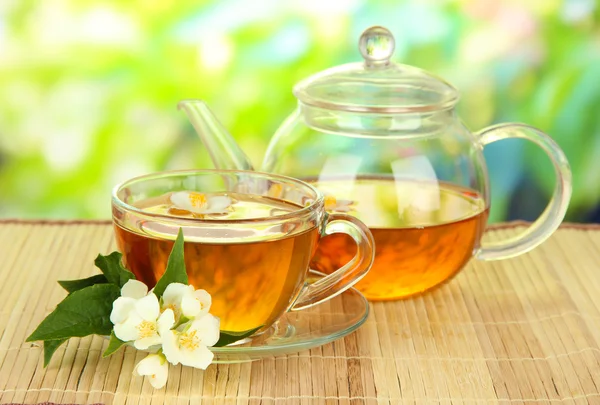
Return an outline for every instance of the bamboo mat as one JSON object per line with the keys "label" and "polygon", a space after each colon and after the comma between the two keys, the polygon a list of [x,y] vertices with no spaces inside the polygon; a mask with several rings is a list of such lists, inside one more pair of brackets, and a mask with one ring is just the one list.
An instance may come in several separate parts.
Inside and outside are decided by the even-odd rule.
{"label": "bamboo mat", "polygon": [[[72,340],[58,350],[48,369],[42,368],[42,349],[38,345],[24,342],[26,337],[64,295],[55,280],[86,276],[95,273],[93,260],[97,254],[114,250],[111,225],[104,222],[42,222],[2,221],[0,225],[0,295],[3,304],[0,310],[0,403],[33,403],[174,404],[244,404],[248,403],[341,404],[462,404],[473,403],[506,404],[533,403],[600,404],[600,228],[565,226],[544,244],[529,254],[506,261],[485,263],[473,261],[452,281],[430,293],[410,300],[372,304],[370,318],[357,332],[326,346],[291,355],[243,364],[210,366],[207,371],[178,367],[171,367],[167,388],[156,391],[141,378],[132,376],[133,367],[144,355],[129,348],[105,359],[100,356],[106,341],[97,337]],[[519,227],[509,226],[488,232],[487,238],[507,237],[515,233]]]}

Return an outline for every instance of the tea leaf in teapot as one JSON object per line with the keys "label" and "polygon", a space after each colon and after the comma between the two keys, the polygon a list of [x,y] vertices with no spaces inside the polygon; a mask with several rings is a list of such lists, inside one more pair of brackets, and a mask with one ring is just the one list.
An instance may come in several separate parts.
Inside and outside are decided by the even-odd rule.
{"label": "tea leaf in teapot", "polygon": [[62,344],[68,340],[69,339],[64,339],[48,340],[44,341],[44,367],[47,367],[52,357],[55,352]]}
{"label": "tea leaf in teapot", "polygon": [[181,227],[168,259],[165,272],[154,288],[153,292],[160,300],[167,286],[171,283],[181,283],[187,285],[188,281],[184,259],[184,241],[182,228]]}
{"label": "tea leaf in teapot", "polygon": [[115,284],[119,287],[123,287],[128,280],[135,279],[135,275],[125,268],[123,266],[121,261],[122,257],[122,254],[118,252],[113,252],[110,254],[105,256],[100,254],[95,260],[95,265],[102,271],[109,283]]}
{"label": "tea leaf in teapot", "polygon": [[102,357],[107,357],[111,355],[120,349],[126,342],[121,340],[115,335],[114,330],[112,333],[111,331],[109,343],[107,348],[103,353]]}
{"label": "tea leaf in teapot", "polygon": [[108,283],[106,276],[102,274],[98,274],[84,279],[72,280],[59,280],[58,283],[69,293],[71,293],[96,284],[101,284]]}
{"label": "tea leaf in teapot", "polygon": [[222,347],[246,338],[251,336],[260,329],[264,327],[264,324],[257,327],[246,331],[237,332],[221,330],[219,339],[215,345],[212,346],[216,347]]}
{"label": "tea leaf in teapot", "polygon": [[54,311],[47,316],[27,339],[28,342],[41,340],[43,341],[65,339],[73,337],[84,337],[92,334],[109,335],[113,327],[110,317],[114,301],[120,296],[120,289],[114,284],[97,284],[74,292],[69,295],[61,302],[57,306]]}

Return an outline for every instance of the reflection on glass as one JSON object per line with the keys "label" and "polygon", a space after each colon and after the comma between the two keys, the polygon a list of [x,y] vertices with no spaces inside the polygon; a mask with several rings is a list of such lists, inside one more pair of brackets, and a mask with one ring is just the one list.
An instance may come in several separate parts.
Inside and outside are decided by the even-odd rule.
{"label": "reflection on glass", "polygon": [[440,209],[440,194],[438,186],[436,174],[428,158],[422,155],[418,155],[395,160],[391,164],[394,175],[398,206],[398,216],[402,217],[422,214],[427,215]]}

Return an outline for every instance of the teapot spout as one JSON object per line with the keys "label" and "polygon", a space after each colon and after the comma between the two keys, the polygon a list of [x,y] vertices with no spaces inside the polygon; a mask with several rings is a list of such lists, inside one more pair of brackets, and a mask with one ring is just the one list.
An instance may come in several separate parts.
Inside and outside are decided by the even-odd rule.
{"label": "teapot spout", "polygon": [[184,111],[195,129],[197,134],[207,149],[214,164],[217,169],[254,170],[253,166],[246,155],[212,112],[205,102],[198,100],[183,100],[178,103],[178,108]]}

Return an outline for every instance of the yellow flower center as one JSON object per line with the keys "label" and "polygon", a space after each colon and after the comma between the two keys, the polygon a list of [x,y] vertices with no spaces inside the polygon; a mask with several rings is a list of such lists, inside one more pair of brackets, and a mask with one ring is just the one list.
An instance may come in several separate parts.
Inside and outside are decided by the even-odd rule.
{"label": "yellow flower center", "polygon": [[326,197],[325,195],[324,201],[325,209],[328,210],[335,209],[337,206],[337,199],[332,195],[327,195]]}
{"label": "yellow flower center", "polygon": [[197,331],[193,330],[194,331],[183,333],[181,334],[179,340],[179,345],[184,348],[188,350],[192,351],[198,348],[200,344],[200,340],[199,339],[196,335]]}
{"label": "yellow flower center", "polygon": [[137,327],[137,328],[139,332],[140,339],[142,338],[146,338],[154,336],[157,332],[157,328],[156,323],[143,320]]}
{"label": "yellow flower center", "polygon": [[191,205],[196,208],[201,208],[205,207],[207,203],[207,199],[205,195],[201,193],[194,192],[190,192],[188,196]]}

